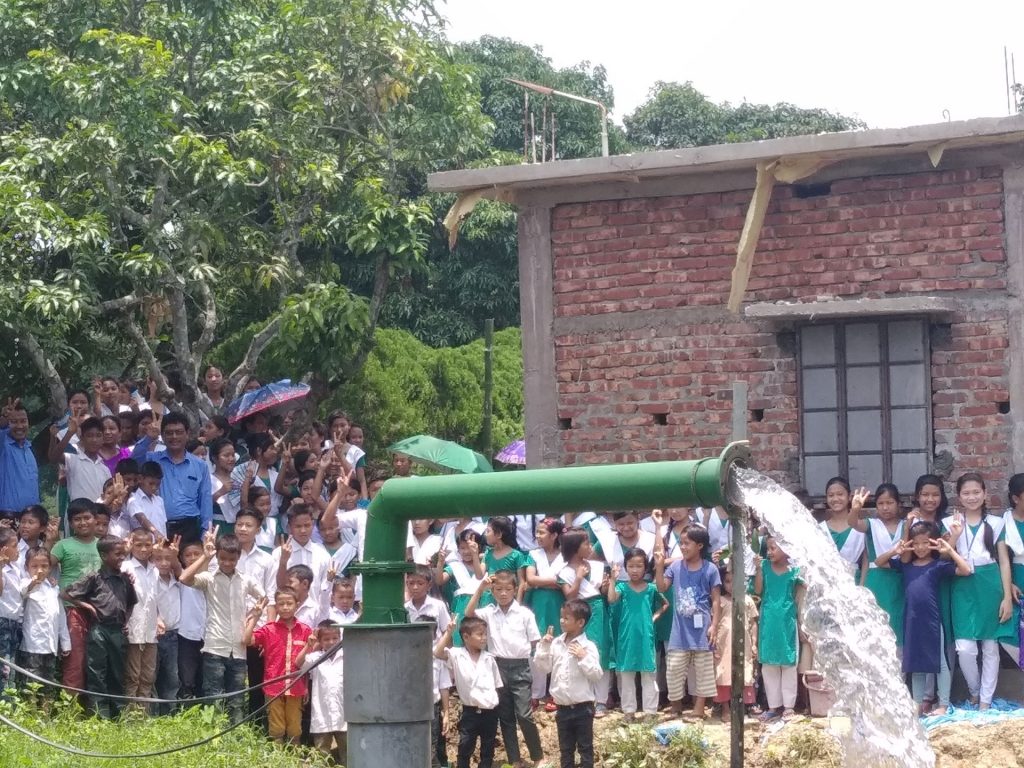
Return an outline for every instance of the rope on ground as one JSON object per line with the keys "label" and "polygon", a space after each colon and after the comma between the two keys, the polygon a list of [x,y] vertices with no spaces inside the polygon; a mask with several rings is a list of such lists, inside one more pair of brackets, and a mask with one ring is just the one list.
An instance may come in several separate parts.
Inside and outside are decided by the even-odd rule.
{"label": "rope on ground", "polygon": [[[42,744],[69,754],[96,759],[137,759],[157,757],[184,751],[202,746],[222,737],[255,718],[269,708],[271,703],[282,696],[298,682],[299,677],[295,675],[286,675],[273,679],[277,681],[294,676],[281,692],[270,698],[259,708],[250,713],[237,722],[218,732],[195,742],[143,753],[121,754],[110,754],[93,752],[53,741],[13,721],[0,712],[0,723]],[[301,674],[306,674],[328,659],[341,645],[340,641],[306,670]],[[238,691],[230,695],[236,695],[244,691]],[[184,700],[190,703],[198,700]],[[167,701],[165,700],[146,700],[150,701]],[[226,694],[219,698],[227,698]],[[256,686],[248,690],[263,686]],[[117,697],[123,699],[129,697]]]}

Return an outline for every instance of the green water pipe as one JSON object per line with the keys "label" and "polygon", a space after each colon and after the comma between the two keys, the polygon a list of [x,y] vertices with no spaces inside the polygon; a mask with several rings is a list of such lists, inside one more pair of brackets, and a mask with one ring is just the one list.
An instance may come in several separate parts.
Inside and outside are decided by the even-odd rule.
{"label": "green water pipe", "polygon": [[749,450],[745,443],[731,443],[719,457],[687,461],[659,462],[588,466],[387,480],[369,506],[362,563],[353,564],[350,569],[364,575],[361,623],[375,625],[406,624],[407,616],[403,606],[404,576],[412,567],[405,560],[408,520],[419,519],[576,512],[583,510],[601,511],[689,506],[728,506],[726,485],[732,465],[749,465]]}

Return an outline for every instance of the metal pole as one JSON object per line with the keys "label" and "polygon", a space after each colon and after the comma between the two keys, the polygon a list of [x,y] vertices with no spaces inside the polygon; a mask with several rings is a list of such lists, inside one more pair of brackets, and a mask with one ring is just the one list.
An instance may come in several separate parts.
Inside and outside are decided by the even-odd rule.
{"label": "metal pole", "polygon": [[494,319],[485,319],[484,324],[484,342],[483,423],[481,438],[481,448],[488,460],[492,460],[493,456],[492,434],[493,390],[493,345]]}
{"label": "metal pole", "polygon": [[529,162],[529,92],[524,89],[524,116],[523,120],[524,138],[524,163]]}
{"label": "metal pole", "polygon": [[607,125],[607,109],[602,105],[600,109],[601,113],[601,136],[602,156],[607,157],[609,156],[609,149]]}
{"label": "metal pole", "polygon": [[[745,612],[746,577],[744,560],[745,540],[742,510],[735,507],[730,509],[731,525],[731,545],[730,566],[732,578],[732,625],[731,718],[730,768],[744,768],[744,719],[745,715],[743,699],[746,644],[745,629],[746,625]],[[733,387],[732,432],[734,441],[746,440],[747,436],[747,418],[748,386],[746,381],[735,381]]]}

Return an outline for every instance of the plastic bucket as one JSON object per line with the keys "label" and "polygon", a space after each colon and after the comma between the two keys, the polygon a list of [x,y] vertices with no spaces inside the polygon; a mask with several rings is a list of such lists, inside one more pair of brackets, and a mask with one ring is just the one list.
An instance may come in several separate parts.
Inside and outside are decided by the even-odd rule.
{"label": "plastic bucket", "polygon": [[804,684],[808,692],[810,715],[816,717],[827,717],[830,710],[835,703],[835,693],[826,683],[823,676],[819,672],[811,671],[803,675]]}

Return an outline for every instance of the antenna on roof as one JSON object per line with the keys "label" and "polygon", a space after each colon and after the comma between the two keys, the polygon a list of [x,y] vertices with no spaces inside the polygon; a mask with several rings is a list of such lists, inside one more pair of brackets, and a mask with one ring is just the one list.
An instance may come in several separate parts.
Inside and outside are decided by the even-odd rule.
{"label": "antenna on roof", "polygon": [[[608,157],[609,153],[607,125],[607,107],[599,101],[577,95],[564,92],[545,86],[512,78],[505,78],[506,81],[520,86],[525,89],[537,92],[549,97],[556,96],[589,104],[598,107],[600,111],[601,126],[601,138],[602,156]],[[552,150],[550,155],[551,159],[555,160],[554,145],[554,116],[552,112],[551,130],[552,134]],[[528,100],[524,100],[524,109],[528,108]],[[524,124],[529,122],[524,114]],[[546,120],[541,123],[546,129]],[[542,158],[546,155],[542,147]],[[524,141],[524,152],[526,147]],[[545,114],[547,109],[545,104]]]}

